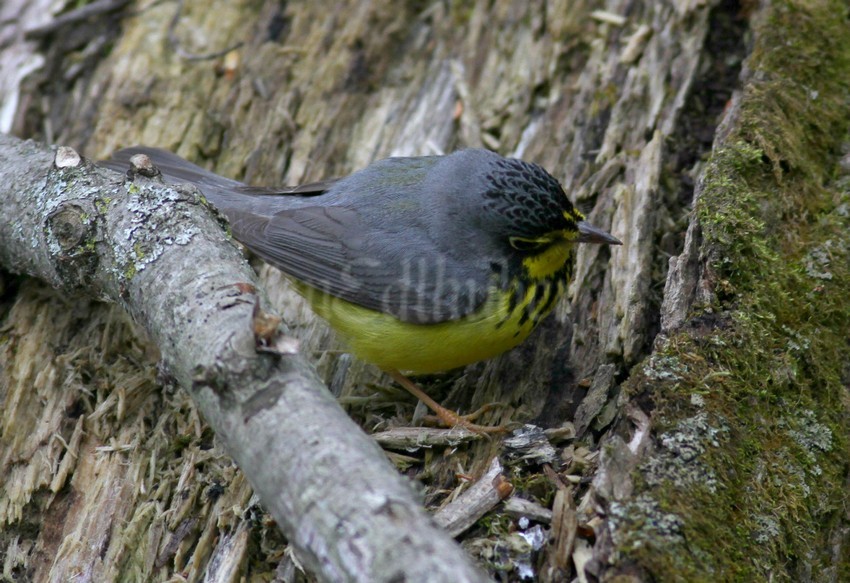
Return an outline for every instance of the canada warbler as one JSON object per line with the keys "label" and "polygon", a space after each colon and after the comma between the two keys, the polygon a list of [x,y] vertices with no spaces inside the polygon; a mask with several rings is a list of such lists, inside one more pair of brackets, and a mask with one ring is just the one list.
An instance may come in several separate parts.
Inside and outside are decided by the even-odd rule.
{"label": "canada warbler", "polygon": [[234,237],[261,258],[288,275],[316,313],[328,321],[357,356],[380,367],[430,407],[448,424],[464,423],[453,413],[440,407],[402,374],[444,371],[500,354],[522,342],[550,311],[565,290],[572,272],[575,243],[621,244],[615,237],[588,224],[573,206],[558,181],[540,166],[484,150],[468,149],[443,156],[387,158],[341,179],[278,189],[254,187],[214,174],[164,150],[136,147],[119,151],[104,166],[125,170],[132,155],[146,154],[169,183],[191,182],[229,219]]}

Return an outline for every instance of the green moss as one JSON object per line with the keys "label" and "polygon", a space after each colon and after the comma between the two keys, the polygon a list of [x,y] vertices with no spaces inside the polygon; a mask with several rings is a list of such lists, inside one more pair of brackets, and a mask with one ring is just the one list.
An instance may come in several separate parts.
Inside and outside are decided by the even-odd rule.
{"label": "green moss", "polygon": [[[685,333],[672,336],[630,383],[629,391],[649,393],[656,405],[656,453],[640,469],[635,497],[615,529],[626,557],[643,565],[659,580],[797,580],[807,572],[818,573],[835,563],[829,538],[844,512],[850,433],[844,383],[850,352],[847,340],[850,318],[850,199],[843,181],[835,179],[837,153],[848,136],[846,105],[850,99],[850,37],[846,35],[847,6],[839,2],[811,5],[781,1],[769,9],[769,17],[760,25],[750,64],[754,77],[748,82],[733,132],[706,164],[701,197],[695,208],[703,239],[704,280],[714,295],[706,304],[696,307]],[[850,575],[850,558],[845,558],[836,579]]]}
{"label": "green moss", "polygon": [[550,479],[542,473],[530,473],[515,471],[511,473],[509,480],[514,489],[514,494],[522,498],[536,501],[540,505],[547,508],[551,508],[555,496],[556,490]]}
{"label": "green moss", "polygon": [[186,447],[193,443],[194,437],[189,434],[185,434],[181,435],[176,435],[173,439],[169,445],[168,450],[169,454],[177,455],[181,453]]}
{"label": "green moss", "polygon": [[112,197],[105,197],[103,198],[98,198],[94,200],[95,207],[98,212],[102,214],[106,214],[112,201]]}
{"label": "green moss", "polygon": [[479,527],[483,528],[487,536],[505,536],[509,534],[513,528],[513,519],[505,514],[491,513],[481,518],[478,523]]}

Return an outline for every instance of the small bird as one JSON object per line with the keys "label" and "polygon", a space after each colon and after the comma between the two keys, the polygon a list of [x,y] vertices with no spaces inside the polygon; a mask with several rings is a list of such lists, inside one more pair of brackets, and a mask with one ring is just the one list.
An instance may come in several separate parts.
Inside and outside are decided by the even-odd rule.
{"label": "small bird", "polygon": [[234,237],[262,259],[286,273],[317,314],[328,321],[357,356],[381,368],[434,411],[445,424],[487,431],[439,405],[404,375],[445,371],[498,355],[524,341],[565,292],[572,273],[576,243],[621,244],[614,236],[587,223],[573,206],[559,182],[538,165],[479,149],[466,149],[442,156],[384,158],[344,178],[278,189],[251,186],[215,174],[166,151],[142,146],[121,150],[101,165],[125,171],[132,156],[145,153],[169,183],[193,183],[229,220]]}

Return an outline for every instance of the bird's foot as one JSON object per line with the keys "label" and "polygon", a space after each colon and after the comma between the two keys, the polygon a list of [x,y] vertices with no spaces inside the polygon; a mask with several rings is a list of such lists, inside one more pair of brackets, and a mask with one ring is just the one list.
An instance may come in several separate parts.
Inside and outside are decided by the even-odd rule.
{"label": "bird's foot", "polygon": [[484,434],[491,434],[504,433],[509,430],[504,426],[482,426],[472,422],[483,413],[493,408],[494,404],[489,404],[468,415],[461,415],[440,405],[430,397],[416,384],[398,371],[391,370],[386,372],[405,389],[421,401],[433,411],[442,424],[450,428],[459,427],[475,433]]}

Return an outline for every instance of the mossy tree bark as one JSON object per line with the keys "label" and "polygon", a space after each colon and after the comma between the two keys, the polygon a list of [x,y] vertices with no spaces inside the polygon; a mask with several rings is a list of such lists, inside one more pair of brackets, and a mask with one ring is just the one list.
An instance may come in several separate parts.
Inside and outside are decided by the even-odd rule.
{"label": "mossy tree bark", "polygon": [[[522,421],[554,429],[549,457],[506,461],[516,494],[554,511],[536,515],[542,529],[519,521],[511,508],[494,510],[463,537],[463,545],[489,569],[557,581],[587,572],[605,580],[620,574],[648,580],[850,579],[850,521],[846,501],[850,436],[850,298],[850,165],[846,157],[850,69],[847,6],[839,2],[607,2],[388,3],[188,2],[176,16],[177,4],[140,2],[32,36],[28,47],[46,55],[45,65],[21,81],[20,101],[8,125],[19,134],[74,147],[93,159],[134,143],[165,147],[228,176],[260,184],[294,183],[344,174],[386,155],[430,154],[465,146],[483,146],[540,163],[557,176],[590,220],[625,240],[623,249],[588,248],[581,251],[569,298],[527,343],[499,359],[425,382],[434,395],[463,410],[498,401],[487,422]],[[294,561],[242,475],[218,446],[186,393],[162,387],[156,373],[158,351],[118,307],[65,297],[38,282],[3,275],[0,443],[0,548],[4,577],[40,580],[95,572],[101,580],[238,579],[298,579]],[[409,422],[413,407],[378,371],[347,356],[273,269],[258,266],[269,294],[349,413],[370,432]],[[425,502],[434,508],[465,487],[462,475],[481,476],[495,454],[511,453],[510,444],[496,441],[392,453],[392,459],[425,484]],[[528,541],[549,528],[554,540],[532,551]]]}

